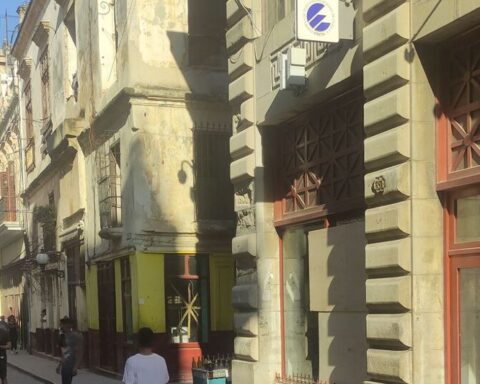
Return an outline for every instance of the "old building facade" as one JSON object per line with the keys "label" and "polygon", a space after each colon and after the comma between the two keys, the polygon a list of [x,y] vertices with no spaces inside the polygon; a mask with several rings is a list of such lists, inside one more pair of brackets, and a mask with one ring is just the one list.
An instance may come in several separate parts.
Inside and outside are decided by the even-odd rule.
{"label": "old building facade", "polygon": [[87,330],[85,273],[84,268],[83,225],[86,200],[85,195],[84,156],[73,139],[80,127],[75,118],[79,115],[74,80],[76,59],[74,26],[69,15],[54,1],[32,1],[28,7],[19,9],[22,23],[12,51],[18,63],[20,106],[22,114],[22,150],[25,179],[22,195],[26,208],[25,228],[30,268],[27,272],[30,280],[30,340],[32,349],[58,356],[58,336],[59,320],[66,315],[75,319],[79,330],[86,334]]}
{"label": "old building facade", "polygon": [[23,184],[21,143],[20,138],[20,116],[19,101],[17,89],[18,84],[15,61],[11,55],[9,46],[5,45],[0,54],[0,113],[1,117],[0,126],[0,146],[1,150],[0,183],[1,194],[0,205],[0,258],[1,262],[0,275],[1,282],[0,313],[6,317],[13,314],[20,320],[21,330],[21,341],[24,345],[27,341],[26,327],[28,324],[28,298],[26,294],[26,280],[24,275],[26,256],[24,242],[24,225],[25,213],[19,193],[22,189]]}
{"label": "old building facade", "polygon": [[[294,1],[231,1],[227,2],[227,45],[230,77],[229,96],[233,111],[233,135],[230,142],[237,226],[231,249],[237,262],[237,276],[233,294],[236,358],[233,364],[233,381],[240,383],[268,383],[278,376],[305,375],[337,383],[456,383],[477,382],[480,378],[475,355],[478,350],[476,294],[478,290],[478,207],[478,67],[478,1],[394,1],[372,0],[339,2],[341,26],[353,27],[353,39],[330,44],[295,41]],[[278,57],[293,47],[305,48],[307,87],[281,91]]]}
{"label": "old building facade", "polygon": [[231,134],[231,111],[228,102],[227,58],[224,45],[225,3],[212,0],[179,2],[174,1],[128,0],[32,0],[26,10],[13,50],[19,69],[20,109],[25,116],[22,122],[25,183],[22,194],[27,210],[26,243],[30,260],[30,334],[34,350],[55,355],[59,319],[66,315],[74,318],[86,341],[86,362],[89,367],[120,374],[127,357],[135,351],[135,333],[140,327],[150,326],[157,336],[157,349],[167,360],[172,379],[190,380],[192,360],[207,354],[233,353],[233,313],[230,294],[234,280],[234,264],[231,255],[231,240],[233,232],[233,201],[228,173],[228,141]]}

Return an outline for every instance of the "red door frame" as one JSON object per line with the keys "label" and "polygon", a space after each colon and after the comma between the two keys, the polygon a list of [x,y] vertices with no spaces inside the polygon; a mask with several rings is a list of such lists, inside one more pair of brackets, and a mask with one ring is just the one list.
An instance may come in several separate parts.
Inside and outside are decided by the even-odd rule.
{"label": "red door frame", "polygon": [[443,199],[444,207],[444,221],[445,235],[444,239],[445,249],[444,255],[445,297],[445,364],[447,384],[461,384],[460,369],[460,350],[459,295],[458,272],[460,268],[467,268],[480,267],[480,241],[464,243],[460,244],[456,242],[456,238],[455,201],[459,198],[480,194],[480,185],[478,185],[444,193]]}

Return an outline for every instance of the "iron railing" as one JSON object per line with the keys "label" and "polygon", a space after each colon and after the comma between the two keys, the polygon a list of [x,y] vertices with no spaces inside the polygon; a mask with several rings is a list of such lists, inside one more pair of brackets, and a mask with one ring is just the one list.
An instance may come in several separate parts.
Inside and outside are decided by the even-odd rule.
{"label": "iron railing", "polygon": [[329,381],[325,380],[317,380],[307,375],[289,375],[285,377],[279,374],[276,374],[275,379],[275,384],[336,384],[334,383],[330,383]]}

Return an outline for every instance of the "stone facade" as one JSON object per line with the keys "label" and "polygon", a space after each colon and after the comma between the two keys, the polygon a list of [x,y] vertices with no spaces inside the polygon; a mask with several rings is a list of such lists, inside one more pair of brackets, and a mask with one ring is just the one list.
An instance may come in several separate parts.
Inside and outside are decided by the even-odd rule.
{"label": "stone facade", "polygon": [[[436,113],[438,92],[440,52],[443,42],[470,30],[480,11],[479,5],[469,1],[394,1],[372,0],[346,2],[355,12],[353,41],[341,40],[339,44],[301,43],[294,40],[294,18],[290,2],[254,1],[239,3],[233,0],[227,2],[227,46],[230,57],[230,100],[233,111],[233,135],[231,139],[231,179],[235,186],[237,235],[233,240],[232,250],[237,260],[237,281],[233,291],[236,331],[233,377],[240,382],[262,383],[272,381],[276,373],[302,374],[302,368],[297,365],[297,372],[291,372],[289,364],[288,312],[284,307],[288,300],[288,282],[281,282],[282,256],[289,228],[300,225],[311,235],[311,227],[327,218],[335,228],[342,223],[327,213],[315,219],[305,211],[303,220],[280,222],[274,208],[283,194],[268,170],[269,154],[275,146],[275,138],[283,134],[280,128],[302,119],[306,110],[316,111],[321,117],[325,101],[360,85],[363,95],[364,161],[364,235],[355,245],[366,249],[364,266],[358,266],[358,275],[366,277],[364,287],[366,308],[364,365],[354,380],[360,383],[433,383],[446,382],[445,310],[444,243],[447,235],[443,222],[442,200],[437,191],[438,117]],[[300,93],[279,89],[278,56],[291,46],[306,47],[307,87]],[[341,352],[345,342],[338,336],[335,350],[327,348],[330,342],[319,327],[320,360],[319,377],[340,383],[355,382],[344,377],[341,366],[349,358]],[[321,278],[321,266],[313,276],[310,268],[310,287],[314,286],[318,301],[328,292],[326,300],[332,299],[332,288],[312,281]],[[334,235],[314,244],[315,255],[327,253]],[[310,310],[325,315],[325,308],[310,300]],[[329,363],[338,359],[337,372],[329,368]],[[272,7],[280,11],[271,17]]]}
{"label": "stone facade", "polygon": [[[35,349],[52,354],[58,353],[55,340],[60,318],[67,315],[76,319],[79,329],[85,333],[86,349],[85,363],[92,366],[121,374],[125,360],[134,350],[134,335],[140,327],[150,326],[158,338],[158,350],[167,358],[172,379],[191,379],[191,362],[203,354],[231,354],[233,346],[233,313],[230,309],[230,293],[235,272],[230,247],[233,229],[233,196],[228,174],[228,141],[231,134],[231,112],[227,97],[227,58],[224,45],[225,5],[220,0],[188,1],[118,0],[114,2],[99,0],[32,0],[26,10],[13,50],[18,65],[21,110],[25,115],[22,124],[25,182],[22,193],[29,215],[25,224],[27,247],[31,261],[28,277],[32,278],[30,331]],[[187,320],[177,314],[187,302],[194,307]]]}

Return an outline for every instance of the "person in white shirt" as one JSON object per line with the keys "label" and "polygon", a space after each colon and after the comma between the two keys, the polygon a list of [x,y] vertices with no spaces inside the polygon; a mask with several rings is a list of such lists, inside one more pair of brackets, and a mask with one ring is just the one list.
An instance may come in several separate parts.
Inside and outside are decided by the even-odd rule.
{"label": "person in white shirt", "polygon": [[169,381],[169,376],[167,366],[164,358],[157,354],[153,353],[154,335],[153,331],[149,328],[141,328],[138,332],[139,353],[127,359],[125,366],[123,380],[123,384],[167,384]]}

